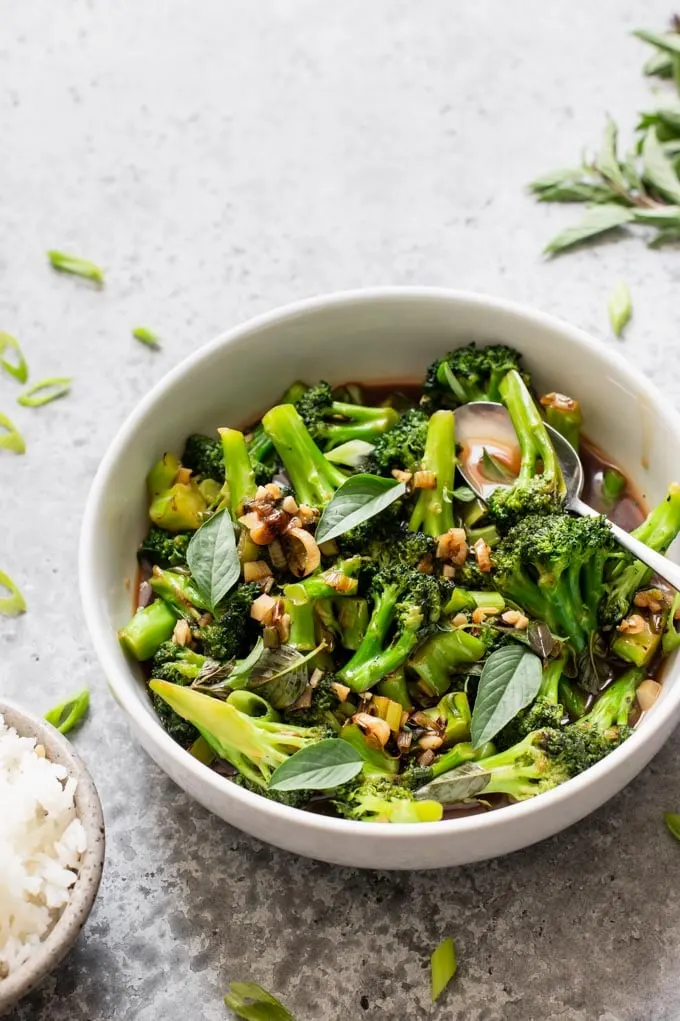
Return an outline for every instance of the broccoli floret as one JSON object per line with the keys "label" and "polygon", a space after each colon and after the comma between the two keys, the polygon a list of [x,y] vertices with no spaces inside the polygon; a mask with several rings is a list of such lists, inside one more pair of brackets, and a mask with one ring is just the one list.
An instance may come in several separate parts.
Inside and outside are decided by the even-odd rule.
{"label": "broccoli floret", "polygon": [[547,422],[569,442],[578,453],[579,448],[581,427],[583,419],[581,408],[578,401],[561,393],[551,392],[541,397],[540,400]]}
{"label": "broccoli floret", "polygon": [[266,788],[259,784],[255,784],[239,773],[230,778],[232,782],[241,787],[252,792],[265,797],[269,800],[294,808],[304,809],[310,800],[312,792],[304,790],[283,791],[273,790]]}
{"label": "broccoli floret", "polygon": [[254,630],[250,616],[250,610],[253,600],[262,593],[257,583],[239,585],[220,605],[215,621],[197,630],[197,638],[201,643],[204,654],[215,660],[225,661],[244,654],[253,643],[250,639]]}
{"label": "broccoli floret", "polygon": [[296,407],[312,438],[325,451],[351,440],[361,439],[371,443],[392,427],[399,419],[398,412],[389,407],[371,407],[354,403],[334,400],[332,390],[328,383],[322,382],[307,390],[296,403]]}
{"label": "broccoli floret", "polygon": [[379,437],[375,443],[373,450],[366,460],[364,470],[371,473],[390,477],[393,468],[413,472],[419,467],[424,455],[429,419],[428,415],[420,409],[412,409],[404,413],[389,431]]}
{"label": "broccoli floret", "polygon": [[[652,570],[629,554],[623,553],[619,549],[609,561],[606,572],[606,590],[600,611],[600,618],[603,625],[614,626],[626,615],[637,590],[646,586],[652,575]],[[652,510],[643,523],[630,534],[657,552],[665,553],[680,531],[680,485],[672,483],[669,487],[666,497]]]}
{"label": "broccoli floret", "polygon": [[190,723],[175,712],[159,695],[152,693],[152,705],[163,727],[172,738],[185,749],[189,748],[200,735],[198,730]]}
{"label": "broccoli floret", "polygon": [[407,787],[393,782],[387,779],[383,780],[378,779],[367,782],[357,782],[347,785],[336,792],[333,803],[339,814],[346,818],[359,821],[390,823],[413,823],[438,821],[442,818],[443,810],[441,805],[435,801],[416,800],[414,795]]}
{"label": "broccoli floret", "polygon": [[192,683],[199,675],[201,671],[210,660],[205,656],[195,652],[188,648],[180,646],[171,641],[166,641],[158,649],[151,662],[151,677],[182,685]]}
{"label": "broccoli floret", "polygon": [[500,395],[508,410],[517,436],[521,454],[520,470],[518,476],[509,486],[501,485],[496,488],[488,500],[489,515],[501,527],[507,528],[519,518],[528,514],[555,513],[562,509],[566,494],[566,489],[559,461],[547,431],[532,397],[521,376],[517,371],[510,371],[500,383]]}
{"label": "broccoli floret", "polygon": [[201,434],[192,434],[187,438],[181,460],[184,467],[190,469],[195,475],[205,478],[212,479],[220,484],[224,482],[224,464],[220,441]]}
{"label": "broccoli floret", "polygon": [[502,594],[519,605],[531,616],[545,623],[554,634],[566,638],[578,656],[590,646],[598,625],[598,609],[606,588],[604,571],[607,559],[615,548],[611,530],[605,518],[573,518],[566,515],[527,516],[516,525],[493,552],[494,580]]}
{"label": "broccoli floret", "polygon": [[229,762],[251,783],[261,788],[267,788],[273,771],[296,751],[314,744],[331,735],[331,731],[323,727],[300,727],[287,723],[271,721],[249,716],[238,710],[231,704],[191,689],[163,681],[151,680],[150,685],[153,692],[167,703],[172,709],[196,728],[219,756]]}
{"label": "broccoli floret", "polygon": [[270,409],[262,419],[263,426],[273,443],[290,480],[298,503],[321,508],[330,500],[336,490],[346,480],[346,476],[326,458],[314,441],[301,417],[293,405],[285,404]]}
{"label": "broccoli floret", "polygon": [[347,713],[337,712],[341,704],[333,685],[337,685],[337,680],[333,674],[326,672],[313,689],[311,693],[311,703],[308,707],[283,710],[282,715],[287,722],[307,727],[312,726],[318,726],[330,728],[335,732],[339,732],[341,724],[347,717]]}
{"label": "broccoli floret", "polygon": [[521,371],[521,357],[518,352],[504,345],[494,345],[478,348],[474,343],[451,352],[443,358],[434,362],[429,366],[423,388],[422,406],[429,410],[443,407],[452,409],[472,401],[500,401],[500,382],[509,370]]}
{"label": "broccoli floret", "polygon": [[432,537],[440,536],[454,526],[452,495],[456,458],[454,416],[450,410],[441,410],[434,413],[429,420],[424,455],[419,469],[424,473],[431,473],[434,477],[434,485],[430,488],[418,488],[416,500],[409,523],[409,529],[413,531],[422,530]]}
{"label": "broccoli floret", "polygon": [[172,533],[156,526],[152,526],[139,548],[139,554],[145,559],[154,564],[159,564],[165,566],[184,566],[186,562],[186,552],[192,532],[182,532]]}
{"label": "broccoli floret", "polygon": [[634,668],[625,673],[602,694],[589,714],[578,721],[560,729],[546,728],[531,732],[520,742],[505,750],[450,771],[416,791],[416,798],[434,798],[444,804],[454,803],[476,795],[502,794],[517,800],[524,800],[548,790],[577,775],[614,750],[630,733],[628,718],[637,686],[645,675],[645,670]]}
{"label": "broccoli floret", "polygon": [[373,687],[382,677],[395,671],[403,664],[419,642],[427,636],[428,630],[440,617],[442,606],[442,587],[438,579],[415,570],[395,569],[380,571],[374,578],[369,595],[372,603],[372,613],[362,642],[350,660],[338,673],[339,679],[354,691],[361,692]]}

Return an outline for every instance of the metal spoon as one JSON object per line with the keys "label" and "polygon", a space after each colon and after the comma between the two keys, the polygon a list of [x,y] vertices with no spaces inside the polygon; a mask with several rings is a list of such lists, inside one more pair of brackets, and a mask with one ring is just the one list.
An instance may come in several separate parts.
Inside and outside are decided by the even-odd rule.
{"label": "metal spoon", "polygon": [[[462,446],[462,455],[457,465],[468,485],[485,502],[495,489],[508,483],[487,480],[465,458],[474,447],[506,454],[500,459],[511,463],[519,458],[517,439],[509,414],[503,405],[491,402],[473,402],[462,406],[455,411],[456,433],[457,443]],[[600,517],[599,513],[581,499],[584,482],[583,468],[579,456],[573,447],[559,432],[545,424],[561,465],[567,491],[565,508],[581,516]],[[654,551],[610,520],[610,526],[617,542],[676,589],[680,590],[680,566],[664,556]]]}

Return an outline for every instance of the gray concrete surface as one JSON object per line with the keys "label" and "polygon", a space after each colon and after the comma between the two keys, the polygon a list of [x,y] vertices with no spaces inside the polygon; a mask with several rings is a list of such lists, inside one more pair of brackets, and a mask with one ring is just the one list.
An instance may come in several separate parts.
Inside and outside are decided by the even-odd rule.
{"label": "gray concrete surface", "polygon": [[[0,326],[22,339],[35,379],[59,373],[76,377],[71,397],[39,410],[16,409],[14,382],[0,378],[0,408],[13,414],[28,440],[26,457],[0,456],[0,565],[23,586],[30,612],[18,621],[0,620],[0,690],[39,711],[84,682],[93,686],[92,717],[75,739],[100,788],[108,825],[108,862],[98,904],[74,954],[14,1015],[15,1021],[142,1021],[225,1018],[222,996],[229,979],[255,979],[277,993],[301,1021],[440,1017],[470,1021],[676,1021],[680,1016],[680,849],[663,830],[662,811],[680,808],[680,745],[676,735],[643,775],[604,809],[555,839],[506,859],[434,874],[359,874],[294,858],[242,836],[191,802],[137,748],[108,692],[82,623],[75,578],[78,530],[87,488],[110,437],[144,392],[184,355],[225,327],[290,299],[334,289],[390,282],[443,284],[495,292],[563,315],[599,335],[646,371],[672,397],[680,397],[678,350],[679,251],[651,252],[637,239],[602,245],[546,264],[540,246],[575,210],[538,207],[522,190],[536,173],[575,161],[584,142],[597,139],[606,109],[629,126],[649,93],[639,70],[645,54],[628,29],[663,26],[671,10],[666,2],[499,0],[349,0],[333,5],[305,0],[242,2],[3,0],[0,4]],[[456,938],[460,965],[455,984],[435,1010],[428,1003],[428,953],[447,934]],[[104,291],[49,272],[44,252],[58,246],[100,261],[108,273]],[[632,286],[636,313],[625,343],[607,336],[606,298],[619,276]],[[142,323],[162,334],[163,349],[152,353],[131,339],[130,329]]]}

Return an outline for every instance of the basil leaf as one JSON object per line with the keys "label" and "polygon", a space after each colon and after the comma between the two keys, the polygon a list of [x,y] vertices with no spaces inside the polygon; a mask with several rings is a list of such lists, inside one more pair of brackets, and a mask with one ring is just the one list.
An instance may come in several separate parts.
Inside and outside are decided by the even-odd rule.
{"label": "basil leaf", "polygon": [[472,489],[467,486],[461,486],[454,489],[451,493],[453,499],[459,502],[467,503],[472,502],[476,499],[476,495]]}
{"label": "basil leaf", "polygon": [[669,206],[660,206],[650,209],[636,209],[634,212],[634,218],[636,222],[665,228],[680,229],[680,205],[671,205]]}
{"label": "basil leaf", "polygon": [[492,653],[487,660],[482,671],[472,716],[471,731],[471,740],[474,748],[478,748],[495,737],[498,732],[535,698],[541,685],[542,671],[540,658],[518,645],[508,645]]}
{"label": "basil leaf", "polygon": [[[5,332],[0,332],[0,367],[22,384],[26,383],[28,376],[28,366],[20,346],[16,338]],[[14,353],[13,360],[10,362],[4,354],[6,349],[11,349]]]}
{"label": "basil leaf", "polygon": [[543,659],[549,658],[558,642],[557,641],[546,624],[542,622],[530,621],[527,631],[528,644],[532,651]]}
{"label": "basil leaf", "polygon": [[676,840],[680,841],[680,814],[672,813],[664,813],[664,820],[669,831]]}
{"label": "basil leaf", "polygon": [[609,298],[608,307],[610,322],[614,333],[617,337],[621,337],[624,329],[631,317],[632,313],[632,299],[629,287],[624,281],[618,281],[612,290]]}
{"label": "basil leaf", "polygon": [[213,610],[240,577],[240,564],[237,552],[233,525],[229,514],[223,510],[215,514],[200,527],[191,538],[187,548],[187,563],[197,587],[205,600]]}
{"label": "basil leaf", "polygon": [[643,74],[646,76],[656,76],[664,78],[669,78],[673,76],[673,58],[664,51],[658,51],[653,53],[647,60],[643,66]]}
{"label": "basil leaf", "polygon": [[620,168],[617,153],[617,141],[618,131],[617,126],[611,118],[607,118],[600,149],[595,161],[595,166],[602,176],[612,182],[622,190],[626,191],[626,184]]}
{"label": "basil leaf", "polygon": [[315,537],[317,544],[321,544],[337,537],[375,516],[405,494],[406,488],[404,483],[374,475],[363,473],[351,477],[341,485],[325,508],[318,524]]}
{"label": "basil leaf", "polygon": [[350,744],[337,738],[328,738],[301,749],[293,754],[273,772],[268,789],[285,791],[298,790],[325,790],[334,788],[351,780],[361,772],[363,765],[363,758]]}
{"label": "basil leaf", "polygon": [[484,447],[481,462],[483,473],[487,480],[492,482],[507,483],[513,481],[514,477],[507,467],[496,457],[488,452]]}
{"label": "basil leaf", "polygon": [[577,181],[556,186],[546,189],[539,194],[538,200],[542,202],[593,202],[597,203],[619,201],[619,196],[611,188],[603,184]]}
{"label": "basil leaf", "polygon": [[652,128],[647,131],[642,146],[643,168],[643,179],[658,192],[673,203],[680,203],[680,183],[672,162],[662,149],[655,130]]}
{"label": "basil leaf", "polygon": [[243,1021],[296,1021],[293,1016],[281,1002],[269,993],[259,984],[251,982],[231,982],[227,993],[224,998],[225,1005],[239,1018]]}
{"label": "basil leaf", "polygon": [[433,799],[443,805],[453,804],[473,798],[482,793],[488,784],[491,773],[480,766],[475,762],[468,762],[444,774],[417,790],[414,795],[417,801]]}
{"label": "basil leaf", "polygon": [[275,649],[264,649],[252,670],[245,687],[265,699],[276,709],[286,708],[294,704],[300,697],[306,688],[309,678],[308,664],[319,654],[323,644],[304,655],[298,650],[288,645],[283,645]]}
{"label": "basil leaf", "polygon": [[599,235],[620,227],[629,222],[633,219],[633,211],[615,203],[606,203],[589,208],[582,219],[578,223],[566,228],[555,236],[543,250],[548,254],[556,254]]}

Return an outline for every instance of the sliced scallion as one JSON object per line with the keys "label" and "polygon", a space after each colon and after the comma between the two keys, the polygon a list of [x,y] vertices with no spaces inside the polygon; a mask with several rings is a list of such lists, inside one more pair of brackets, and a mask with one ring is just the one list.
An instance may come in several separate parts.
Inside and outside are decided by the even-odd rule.
{"label": "sliced scallion", "polygon": [[5,449],[17,454],[21,454],[25,453],[26,447],[25,441],[22,435],[15,425],[7,416],[0,412],[0,427],[6,431],[0,433],[0,449]]}
{"label": "sliced scallion", "polygon": [[144,327],[138,327],[132,330],[133,337],[142,343],[152,348],[156,348],[160,347],[160,338],[152,331]]}
{"label": "sliced scallion", "polygon": [[6,616],[17,616],[26,611],[26,603],[18,587],[6,573],[0,571],[0,589],[4,588],[9,591],[10,596],[0,596],[0,614]]}
{"label": "sliced scallion", "polygon": [[52,377],[36,383],[19,395],[17,400],[20,405],[28,407],[36,407],[44,405],[67,395],[70,391],[72,379],[65,377]]}
{"label": "sliced scallion", "polygon": [[81,723],[87,713],[89,705],[89,688],[84,688],[50,710],[44,714],[44,719],[64,735]]}
{"label": "sliced scallion", "polygon": [[457,965],[454,942],[450,937],[443,940],[431,955],[431,982],[432,1002],[436,1001],[456,973]]}
{"label": "sliced scallion", "polygon": [[61,272],[79,276],[93,281],[100,284],[104,284],[104,275],[102,269],[92,262],[66,253],[55,250],[48,250],[47,254],[52,267]]}
{"label": "sliced scallion", "polygon": [[[5,332],[0,332],[0,367],[24,385],[28,378],[28,366],[18,341],[11,335]],[[5,354],[7,348],[14,352],[13,360],[9,361]]]}

